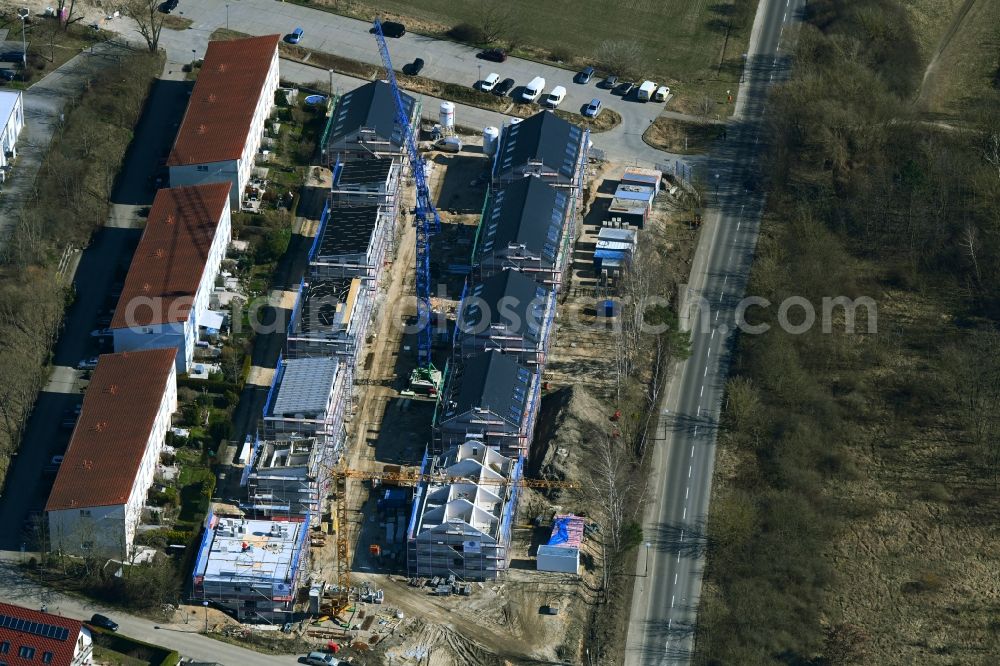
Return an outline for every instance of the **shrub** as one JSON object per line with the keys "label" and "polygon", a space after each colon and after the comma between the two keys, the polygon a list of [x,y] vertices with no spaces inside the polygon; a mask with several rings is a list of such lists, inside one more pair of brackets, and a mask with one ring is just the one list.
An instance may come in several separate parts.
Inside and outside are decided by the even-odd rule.
{"label": "shrub", "polygon": [[472,44],[482,44],[487,41],[486,36],[482,29],[469,23],[460,23],[453,27],[446,33],[448,37],[457,41]]}

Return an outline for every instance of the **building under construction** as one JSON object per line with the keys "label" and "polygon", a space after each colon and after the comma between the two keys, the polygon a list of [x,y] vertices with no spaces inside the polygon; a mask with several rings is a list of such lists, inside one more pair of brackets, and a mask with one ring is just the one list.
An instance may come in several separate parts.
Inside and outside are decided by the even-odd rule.
{"label": "building under construction", "polygon": [[513,357],[497,351],[487,351],[448,365],[445,386],[438,400],[433,426],[432,452],[438,453],[472,439],[499,450],[503,454],[515,457],[526,453],[531,441],[540,389],[539,373],[517,362]]}
{"label": "building under construction", "polygon": [[266,439],[295,435],[316,437],[324,445],[338,451],[343,444],[345,407],[350,396],[351,387],[346,380],[346,363],[335,357],[322,357],[285,359],[279,362],[272,385],[266,400],[261,423],[262,436]]}
{"label": "building under construction", "polygon": [[407,538],[408,572],[410,576],[455,576],[462,580],[494,580],[508,568],[510,559],[508,547],[524,459],[506,457],[477,441],[470,441],[454,447],[436,459],[427,459],[423,472],[431,477],[438,476],[449,481],[423,483],[416,489]]}
{"label": "building under construction", "polygon": [[195,601],[203,601],[225,610],[241,621],[252,623],[268,623],[281,624],[292,620],[295,594],[306,566],[308,551],[305,543],[309,528],[309,515],[289,520],[250,520],[240,517],[218,516],[209,510],[192,575],[191,598]]}
{"label": "building under construction", "polygon": [[251,463],[243,481],[247,491],[247,500],[241,507],[260,517],[303,518],[310,515],[323,515],[323,503],[330,490],[330,472],[338,453],[315,437],[292,435],[274,439],[258,439],[254,444]]}

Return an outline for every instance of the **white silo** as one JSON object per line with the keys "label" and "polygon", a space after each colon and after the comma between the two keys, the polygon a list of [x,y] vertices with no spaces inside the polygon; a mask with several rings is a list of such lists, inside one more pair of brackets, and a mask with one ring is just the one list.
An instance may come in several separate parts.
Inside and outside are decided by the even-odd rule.
{"label": "white silo", "polygon": [[439,121],[443,131],[446,135],[454,133],[455,119],[455,107],[454,103],[447,101],[443,101],[440,106],[439,115]]}
{"label": "white silo", "polygon": [[483,129],[483,153],[488,156],[493,156],[495,153],[498,147],[500,132],[498,128],[493,126],[488,126]]}

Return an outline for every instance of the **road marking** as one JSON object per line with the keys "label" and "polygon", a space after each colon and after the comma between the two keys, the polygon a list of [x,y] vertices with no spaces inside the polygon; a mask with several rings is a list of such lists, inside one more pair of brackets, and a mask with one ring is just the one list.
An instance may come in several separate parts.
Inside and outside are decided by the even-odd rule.
{"label": "road marking", "polygon": [[737,226],[737,230],[738,232],[741,226],[741,220],[739,220]]}
{"label": "road marking", "polygon": [[674,585],[676,585],[678,581],[678,575],[679,574],[675,573],[674,580]]}
{"label": "road marking", "polygon": [[680,558],[680,552],[678,552],[676,558],[676,562],[678,562],[679,564]]}
{"label": "road marking", "polygon": [[704,390],[704,386],[702,386],[700,392],[700,397],[703,397]]}
{"label": "road marking", "polygon": [[[716,329],[713,329],[711,333],[710,340],[714,339],[714,336],[716,332]],[[717,312],[716,319],[718,318],[718,314]]]}
{"label": "road marking", "polygon": [[694,428],[693,435],[696,436],[697,436],[698,427],[700,426],[695,426]]}
{"label": "road marking", "polygon": [[688,478],[691,478],[692,474],[692,472],[693,466],[689,466],[689,471]]}
{"label": "road marking", "polygon": [[685,532],[682,528],[682,530],[680,534],[680,542],[682,542],[683,544]]}
{"label": "road marking", "polygon": [[675,605],[675,595],[672,595],[671,607],[672,609]]}
{"label": "road marking", "polygon": [[772,72],[769,77],[769,80],[773,81],[773,77],[774,75]]}
{"label": "road marking", "polygon": [[711,352],[712,350],[710,346],[707,351],[707,358],[710,358]]}
{"label": "road marking", "polygon": [[783,18],[783,22],[786,21],[787,21],[787,10],[784,14]]}
{"label": "road marking", "polygon": [[684,507],[683,511],[682,520],[686,520],[687,508],[688,507]]}
{"label": "road marking", "polygon": [[707,364],[706,366],[703,375],[705,377],[707,377],[707,373],[709,368],[708,368]]}
{"label": "road marking", "polygon": [[[717,321],[719,317],[720,313],[721,312],[717,311],[715,316],[715,320]],[[714,330],[713,333],[714,335]]]}
{"label": "road marking", "polygon": [[689,493],[690,487],[687,487],[686,490],[685,495],[685,499],[688,499],[689,497]]}
{"label": "road marking", "polygon": [[724,288],[727,283],[728,279],[728,275],[724,276]]}
{"label": "road marking", "polygon": [[695,449],[694,445],[691,446],[690,457],[692,458],[694,457],[694,453]]}

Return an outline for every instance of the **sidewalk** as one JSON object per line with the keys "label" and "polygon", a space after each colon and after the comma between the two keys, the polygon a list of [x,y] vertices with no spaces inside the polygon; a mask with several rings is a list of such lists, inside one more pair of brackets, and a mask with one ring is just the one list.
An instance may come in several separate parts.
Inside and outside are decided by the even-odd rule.
{"label": "sidewalk", "polygon": [[95,74],[106,67],[118,64],[117,56],[125,51],[125,47],[109,42],[105,42],[77,55],[27,89],[24,94],[25,127],[18,143],[18,156],[11,178],[3,187],[3,193],[0,197],[0,247],[4,244],[17,224],[24,206],[32,194],[36,177],[47,154],[54,135],[61,122],[61,115],[67,103],[82,92],[87,81]]}

